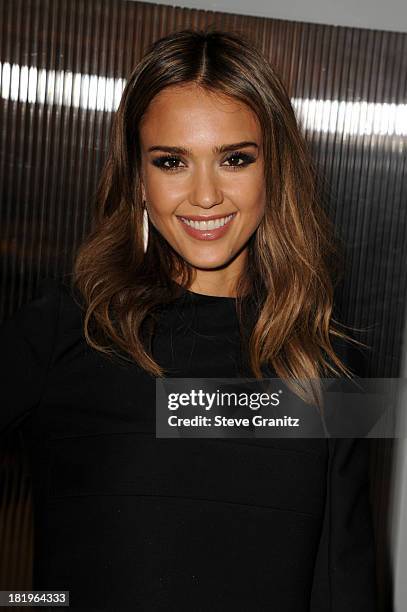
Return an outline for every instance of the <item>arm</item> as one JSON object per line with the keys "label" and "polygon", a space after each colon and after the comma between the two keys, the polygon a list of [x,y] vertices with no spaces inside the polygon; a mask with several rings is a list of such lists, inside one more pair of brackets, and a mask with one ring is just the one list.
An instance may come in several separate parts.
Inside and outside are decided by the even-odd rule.
{"label": "arm", "polygon": [[310,612],[377,612],[375,550],[373,527],[369,499],[369,481],[368,477],[369,455],[369,440],[362,438],[328,438],[329,452],[328,461],[326,505],[319,547],[314,572],[314,579],[311,599]]}
{"label": "arm", "polygon": [[39,296],[22,307],[9,319],[0,326],[0,390],[1,398],[0,421],[0,434],[18,426],[32,408],[40,402],[52,358],[60,307],[60,293],[58,280],[46,279],[40,282]]}

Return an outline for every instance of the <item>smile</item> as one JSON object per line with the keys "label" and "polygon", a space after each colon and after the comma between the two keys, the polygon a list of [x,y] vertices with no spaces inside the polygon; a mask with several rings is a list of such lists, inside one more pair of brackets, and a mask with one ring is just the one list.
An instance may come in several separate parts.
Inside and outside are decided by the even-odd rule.
{"label": "smile", "polygon": [[180,217],[182,221],[191,227],[200,230],[214,229],[220,227],[221,227],[227,223],[233,218],[236,213],[213,220],[205,221],[194,221],[184,217]]}
{"label": "smile", "polygon": [[199,221],[187,218],[188,217],[176,217],[178,218],[187,234],[195,238],[202,240],[211,240],[219,238],[226,234],[233,220],[237,213],[232,213],[232,214],[214,219],[210,219],[207,221]]}

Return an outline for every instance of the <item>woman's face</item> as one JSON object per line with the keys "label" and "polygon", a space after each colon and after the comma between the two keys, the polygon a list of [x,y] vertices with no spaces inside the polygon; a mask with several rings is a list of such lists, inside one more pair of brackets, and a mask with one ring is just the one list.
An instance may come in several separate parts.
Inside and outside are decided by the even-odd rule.
{"label": "woman's face", "polygon": [[[192,85],[188,86],[172,86],[160,92],[151,102],[140,125],[140,141],[142,156],[142,190],[151,222],[177,252],[194,267],[199,270],[228,269],[233,277],[239,274],[245,262],[248,241],[263,217],[265,202],[265,188],[261,130],[256,116],[248,107],[233,99],[210,93]],[[208,221],[214,217],[219,220]],[[200,220],[204,223],[192,223]]]}

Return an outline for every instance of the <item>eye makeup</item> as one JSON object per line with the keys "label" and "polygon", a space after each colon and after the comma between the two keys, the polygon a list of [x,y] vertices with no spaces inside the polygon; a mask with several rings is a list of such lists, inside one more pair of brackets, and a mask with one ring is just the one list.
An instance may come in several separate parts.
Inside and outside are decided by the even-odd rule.
{"label": "eye makeup", "polygon": [[[152,162],[153,165],[165,171],[170,172],[175,172],[182,169],[179,167],[172,167],[163,165],[168,162],[173,162],[177,163],[182,161],[180,157],[176,155],[171,154],[167,154],[156,158]],[[229,161],[235,159],[235,158],[243,160],[243,163],[233,166],[225,166],[233,171],[239,170],[240,168],[244,168],[256,161],[256,159],[254,156],[244,152],[236,151],[227,157],[224,161]]]}

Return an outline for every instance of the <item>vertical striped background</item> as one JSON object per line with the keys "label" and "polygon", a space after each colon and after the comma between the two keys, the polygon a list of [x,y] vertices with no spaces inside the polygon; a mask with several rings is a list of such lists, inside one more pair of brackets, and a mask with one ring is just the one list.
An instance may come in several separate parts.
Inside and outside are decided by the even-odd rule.
{"label": "vertical striped background", "polygon": [[[176,29],[214,24],[223,29],[239,30],[251,36],[283,76],[301,127],[306,135],[323,179],[326,205],[346,246],[347,272],[337,296],[343,321],[368,330],[362,339],[372,346],[367,377],[395,377],[399,375],[406,300],[406,236],[407,34],[248,17],[119,0],[0,0],[0,318],[5,319],[34,295],[40,278],[70,272],[74,253],[88,229],[90,206],[106,151],[112,118],[129,73],[152,41]],[[30,588],[32,532],[30,518],[30,483],[24,461],[19,460],[20,436],[15,432],[1,439],[0,588]],[[390,610],[390,580],[385,540],[392,450],[392,440],[371,440],[371,494],[376,532],[381,610]]]}

